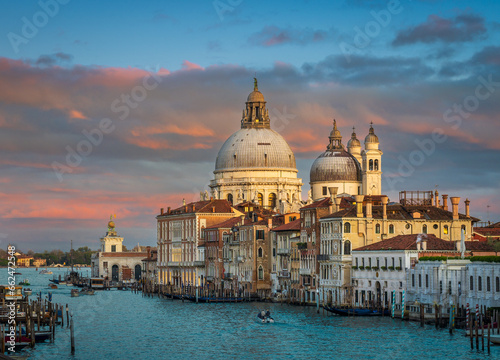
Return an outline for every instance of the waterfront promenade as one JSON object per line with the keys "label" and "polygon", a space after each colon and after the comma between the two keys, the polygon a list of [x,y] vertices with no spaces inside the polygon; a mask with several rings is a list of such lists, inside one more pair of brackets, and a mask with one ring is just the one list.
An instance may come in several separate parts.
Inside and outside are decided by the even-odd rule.
{"label": "waterfront promenade", "polygon": [[[199,304],[167,299],[144,297],[139,293],[115,290],[98,292],[95,296],[71,298],[69,286],[53,290],[53,300],[58,303],[69,304],[74,314],[76,337],[76,355],[71,357],[69,332],[66,328],[59,330],[54,344],[38,344],[30,359],[160,359],[219,359],[224,358],[281,359],[331,358],[342,359],[446,359],[450,358],[471,359],[487,358],[487,354],[470,350],[469,340],[463,336],[463,330],[457,330],[456,334],[450,336],[447,329],[436,330],[431,325],[421,328],[419,324],[387,318],[347,318],[315,313],[317,308],[255,302],[230,304]],[[46,294],[49,275],[43,277],[32,270],[21,269],[22,276],[31,279],[34,289]],[[275,324],[262,325],[256,322],[256,313],[263,309],[270,309],[276,320]],[[500,357],[500,347],[492,347],[491,358]],[[1,274],[0,281],[6,280]]]}

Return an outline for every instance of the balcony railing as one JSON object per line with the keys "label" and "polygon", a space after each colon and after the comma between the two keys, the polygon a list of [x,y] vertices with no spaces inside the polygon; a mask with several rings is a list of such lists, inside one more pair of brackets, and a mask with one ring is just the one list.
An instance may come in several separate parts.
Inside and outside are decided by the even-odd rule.
{"label": "balcony railing", "polygon": [[205,265],[205,261],[194,261],[193,264],[196,267],[204,267]]}
{"label": "balcony railing", "polygon": [[290,278],[290,272],[287,270],[282,270],[284,271],[279,271],[278,273],[278,277],[289,278]]}
{"label": "balcony railing", "polygon": [[278,248],[277,250],[277,254],[280,255],[290,255],[291,251],[291,249],[287,248]]}
{"label": "balcony railing", "polygon": [[317,261],[329,261],[331,259],[331,255],[321,254],[319,255],[317,255]]}
{"label": "balcony railing", "polygon": [[306,276],[311,275],[311,269],[307,268],[300,268],[299,270],[299,274],[303,276]]}

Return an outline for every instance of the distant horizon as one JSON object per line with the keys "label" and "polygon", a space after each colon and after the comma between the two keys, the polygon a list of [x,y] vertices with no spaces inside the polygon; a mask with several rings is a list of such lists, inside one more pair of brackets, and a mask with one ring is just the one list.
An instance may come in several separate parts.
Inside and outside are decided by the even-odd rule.
{"label": "distant horizon", "polygon": [[116,215],[117,230],[128,248],[140,244],[156,246],[156,217],[160,208],[179,207],[183,199],[194,202],[209,186],[219,149],[227,138],[240,128],[241,114],[256,75],[260,89],[267,102],[272,128],[283,136],[294,152],[304,201],[309,189],[309,171],[314,160],[325,150],[334,117],[346,145],[354,129],[362,145],[372,122],[382,150],[382,193],[397,201],[399,190],[438,190],[440,194],[460,197],[460,212],[464,212],[464,199],[469,198],[471,215],[492,223],[500,221],[500,145],[497,138],[500,109],[500,27],[498,2],[392,0],[377,2],[358,0],[254,4],[249,2],[201,2],[168,4],[155,0],[142,4],[89,1],[83,2],[46,1],[3,4],[5,19],[1,22],[0,84],[0,248],[11,244],[31,250],[69,249],[72,238],[75,246],[97,248],[111,214]]}

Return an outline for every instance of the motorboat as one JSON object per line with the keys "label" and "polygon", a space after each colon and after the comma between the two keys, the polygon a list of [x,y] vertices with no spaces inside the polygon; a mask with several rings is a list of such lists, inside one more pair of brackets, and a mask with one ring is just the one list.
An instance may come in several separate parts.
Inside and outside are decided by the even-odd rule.
{"label": "motorboat", "polygon": [[[95,291],[92,289],[82,289],[80,292],[81,295],[95,295]],[[78,290],[76,289],[75,289],[74,290]],[[73,292],[73,290],[71,291]]]}
{"label": "motorboat", "polygon": [[39,274],[44,274],[48,275],[53,274],[53,272],[48,270],[49,269],[45,269],[41,271],[40,270]]}
{"label": "motorboat", "polygon": [[49,288],[53,289],[57,289],[58,288],[56,284],[49,284]]}
{"label": "motorboat", "polygon": [[19,284],[17,285],[29,286],[30,284],[28,279],[24,279],[23,281],[19,282]]}
{"label": "motorboat", "polygon": [[78,289],[74,288],[76,289],[71,289],[71,297],[78,297],[80,295],[80,291],[79,293]]}
{"label": "motorboat", "polygon": [[274,319],[271,317],[270,312],[269,310],[265,311],[263,310],[257,314],[258,321],[262,323],[274,323]]}

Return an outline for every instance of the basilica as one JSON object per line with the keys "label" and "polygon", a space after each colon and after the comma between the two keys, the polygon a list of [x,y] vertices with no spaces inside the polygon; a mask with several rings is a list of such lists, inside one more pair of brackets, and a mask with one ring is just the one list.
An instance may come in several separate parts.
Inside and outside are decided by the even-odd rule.
{"label": "basilica", "polygon": [[[290,147],[284,138],[271,128],[271,121],[264,96],[258,89],[257,79],[254,79],[254,90],[248,95],[241,121],[241,129],[232,134],[221,147],[215,163],[214,179],[210,181],[212,197],[216,199],[225,199],[234,204],[250,201],[264,207],[281,213],[296,212],[305,204],[301,198],[303,181],[298,178],[295,157]],[[326,150],[313,163],[310,172],[310,186],[308,203],[331,195],[331,191],[335,191],[341,196],[366,195],[381,195],[381,159],[382,153],[379,149],[379,141],[371,124],[363,149],[354,130],[347,144],[347,150],[342,141],[342,136],[334,120]]]}

